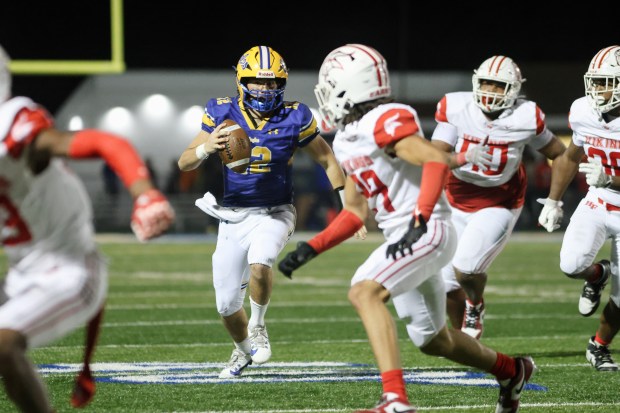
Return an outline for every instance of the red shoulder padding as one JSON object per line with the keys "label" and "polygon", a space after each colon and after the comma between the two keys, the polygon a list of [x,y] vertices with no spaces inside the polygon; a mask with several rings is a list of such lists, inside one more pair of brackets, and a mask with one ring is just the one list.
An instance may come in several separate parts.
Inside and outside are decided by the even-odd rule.
{"label": "red shoulder padding", "polygon": [[10,155],[14,158],[19,158],[23,152],[24,148],[31,144],[37,135],[43,130],[53,126],[53,120],[47,111],[41,108],[37,109],[24,108],[18,112],[6,137],[4,143]]}
{"label": "red shoulder padding", "polygon": [[418,133],[420,129],[412,112],[402,108],[393,108],[385,112],[378,118],[374,128],[374,136],[376,144],[381,148],[406,137],[414,135]]}
{"label": "red shoulder padding", "polygon": [[444,96],[437,105],[435,115],[435,120],[438,122],[448,122],[447,117],[447,100],[446,96]]}

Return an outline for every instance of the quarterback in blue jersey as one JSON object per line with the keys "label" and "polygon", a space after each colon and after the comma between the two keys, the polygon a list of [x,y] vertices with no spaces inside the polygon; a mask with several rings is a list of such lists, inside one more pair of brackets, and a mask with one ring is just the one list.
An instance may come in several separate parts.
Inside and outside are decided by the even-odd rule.
{"label": "quarterback in blue jersey", "polygon": [[[271,348],[265,324],[265,315],[272,291],[272,265],[294,232],[296,215],[293,203],[292,163],[296,150],[301,149],[307,152],[311,158],[323,167],[333,188],[340,191],[344,188],[345,177],[328,143],[320,136],[316,121],[307,105],[299,102],[288,102],[283,99],[289,70],[280,54],[268,46],[254,46],[242,55],[236,67],[238,96],[209,99],[202,121],[202,129],[181,155],[177,164],[183,172],[194,169],[211,154],[223,148],[230,132],[223,130],[222,121],[232,119],[244,129],[251,141],[251,160],[245,172],[238,173],[224,167],[224,197],[220,206],[208,191],[204,197],[196,201],[196,205],[208,214],[220,220],[216,250],[212,256],[213,277],[217,309],[235,345],[230,360],[220,374],[220,378],[227,379],[239,377],[248,365],[265,363],[271,356]],[[249,320],[243,306],[248,284],[250,292],[251,314]]]}

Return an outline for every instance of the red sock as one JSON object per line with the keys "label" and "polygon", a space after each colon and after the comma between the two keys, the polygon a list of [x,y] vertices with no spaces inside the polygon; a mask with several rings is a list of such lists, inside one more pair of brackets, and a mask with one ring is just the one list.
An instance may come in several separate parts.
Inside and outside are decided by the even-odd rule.
{"label": "red sock", "polygon": [[496,376],[498,380],[503,380],[511,378],[516,375],[516,364],[515,359],[511,357],[501,353],[497,352],[497,359],[495,363],[490,372],[492,374]]}
{"label": "red sock", "polygon": [[594,341],[601,345],[606,346],[608,346],[611,342],[612,341],[607,341],[603,339],[600,337],[598,331],[595,336],[595,337]]}
{"label": "red sock", "polygon": [[603,266],[600,264],[595,264],[594,274],[586,279],[589,283],[595,283],[600,280],[601,277],[603,273]]}
{"label": "red sock", "polygon": [[408,400],[406,392],[402,369],[396,369],[398,370],[393,370],[382,373],[381,375],[383,386],[383,392],[386,393],[390,392],[398,394],[400,398],[406,401]]}

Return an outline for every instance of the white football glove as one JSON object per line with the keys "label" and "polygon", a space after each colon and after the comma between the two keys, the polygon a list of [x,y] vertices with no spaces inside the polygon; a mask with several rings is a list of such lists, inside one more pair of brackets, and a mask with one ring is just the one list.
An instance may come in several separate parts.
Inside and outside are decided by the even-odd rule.
{"label": "white football glove", "polygon": [[538,198],[536,201],[544,205],[538,219],[539,224],[546,229],[550,233],[557,229],[561,226],[561,222],[563,217],[563,212],[562,208],[563,202],[561,201],[557,201],[547,198],[546,199]]}
{"label": "white football glove", "polygon": [[599,158],[588,158],[588,163],[579,163],[579,172],[586,174],[586,181],[590,186],[599,187],[603,187],[608,188],[611,184],[612,180],[611,176],[607,175],[603,167]]}
{"label": "white football glove", "polygon": [[492,162],[492,155],[490,152],[490,147],[483,142],[482,144],[474,145],[469,145],[469,146],[465,154],[465,160],[469,163],[473,164],[477,166],[483,171],[488,170]]}

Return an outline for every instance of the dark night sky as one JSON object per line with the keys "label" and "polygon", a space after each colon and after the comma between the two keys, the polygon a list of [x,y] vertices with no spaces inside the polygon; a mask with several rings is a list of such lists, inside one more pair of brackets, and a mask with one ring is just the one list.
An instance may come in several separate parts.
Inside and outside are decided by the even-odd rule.
{"label": "dark night sky", "polygon": [[[428,3],[419,11],[419,2],[400,0],[287,2],[252,3],[197,0],[179,0],[164,2],[165,6],[138,0],[124,0],[125,59],[128,69],[224,69],[232,67],[244,51],[257,44],[269,44],[282,54],[291,70],[317,70],[326,54],[334,48],[349,42],[363,43],[375,47],[387,58],[391,70],[472,70],[493,53],[509,55],[523,67],[531,64],[582,65],[584,70],[592,56],[603,47],[620,42],[614,20],[601,15],[595,21],[584,6],[561,10],[562,17],[552,13],[545,14],[523,3],[509,2],[505,5],[453,8],[442,2]],[[40,4],[11,0],[3,3],[0,15],[0,42],[14,59],[110,59],[109,1],[105,0],[44,2]],[[54,111],[82,80],[84,76],[37,76],[15,75],[13,93],[28,95]],[[292,8],[302,9],[293,13]]]}

